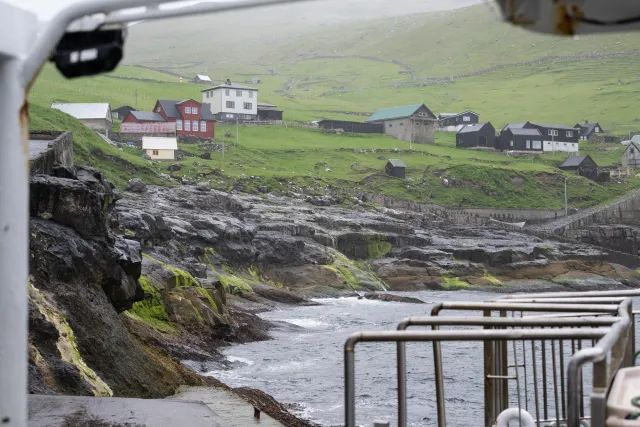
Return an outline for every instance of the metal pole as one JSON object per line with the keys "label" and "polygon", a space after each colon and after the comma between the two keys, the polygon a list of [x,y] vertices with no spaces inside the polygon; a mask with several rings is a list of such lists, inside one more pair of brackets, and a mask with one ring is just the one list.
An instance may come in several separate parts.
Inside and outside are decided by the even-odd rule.
{"label": "metal pole", "polygon": [[356,419],[355,414],[355,353],[353,348],[345,348],[345,355],[344,353],[345,361],[344,371],[345,391],[345,419],[346,427],[356,427],[355,420]]}
{"label": "metal pole", "polygon": [[236,115],[236,146],[238,145],[239,139],[239,115]]}
{"label": "metal pole", "polygon": [[565,215],[568,216],[568,206],[567,189],[567,178],[565,178]]}
{"label": "metal pole", "polygon": [[0,145],[2,152],[0,159],[0,390],[0,425],[10,427],[27,427],[27,344],[28,332],[27,291],[29,250],[28,165],[28,112],[25,100],[25,89],[21,83],[21,71],[23,66],[24,54],[35,39],[37,22],[34,15],[5,3],[0,3],[0,26],[3,30],[3,40],[0,44],[0,121]]}

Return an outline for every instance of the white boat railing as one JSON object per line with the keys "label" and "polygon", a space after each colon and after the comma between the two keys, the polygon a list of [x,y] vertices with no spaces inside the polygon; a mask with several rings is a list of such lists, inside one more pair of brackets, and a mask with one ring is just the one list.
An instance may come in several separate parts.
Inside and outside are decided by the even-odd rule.
{"label": "white boat railing", "polygon": [[[411,317],[400,322],[396,331],[361,332],[351,335],[345,344],[345,427],[356,427],[355,400],[355,349],[358,342],[397,342],[398,427],[407,427],[407,365],[405,343],[410,342],[431,342],[433,349],[433,358],[435,373],[434,390],[436,397],[437,427],[447,426],[445,400],[444,362],[440,343],[448,341],[483,341],[484,427],[493,427],[501,413],[509,408],[510,394],[515,394],[518,409],[532,412],[537,427],[566,425],[572,427],[587,425],[594,427],[604,427],[606,416],[606,394],[618,369],[632,366],[635,346],[635,329],[630,297],[640,296],[640,290],[517,295],[486,302],[447,302],[436,304],[429,317]],[[593,365],[593,384],[587,399],[581,371],[585,365]],[[444,311],[469,312],[462,316],[440,316]],[[416,326],[431,327],[430,331],[407,330]]]}

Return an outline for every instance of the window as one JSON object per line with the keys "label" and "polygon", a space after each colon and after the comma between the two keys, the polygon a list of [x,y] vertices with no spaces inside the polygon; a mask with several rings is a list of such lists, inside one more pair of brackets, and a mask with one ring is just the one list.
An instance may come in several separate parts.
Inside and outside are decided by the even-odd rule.
{"label": "window", "polygon": [[393,124],[389,124],[388,127],[391,128],[392,128]]}
{"label": "window", "polygon": [[156,112],[160,113],[161,111],[161,107],[158,107],[156,111]]}
{"label": "window", "polygon": [[152,155],[157,155],[155,156],[159,155],[159,151],[157,150],[152,150]]}
{"label": "window", "polygon": [[238,90],[237,92],[236,90],[236,96],[238,97],[242,97],[242,91]]}
{"label": "window", "polygon": [[186,131],[190,131],[191,129],[191,122],[189,120],[185,120],[184,123],[184,130]]}
{"label": "window", "polygon": [[533,149],[539,150],[542,149],[542,142],[540,141],[533,141]]}
{"label": "window", "polygon": [[566,135],[567,137],[571,137],[573,136],[573,132],[571,131],[566,131]]}
{"label": "window", "polygon": [[471,121],[471,120],[470,116],[463,116],[463,121],[467,122]]}
{"label": "window", "polygon": [[254,93],[253,91],[249,91],[249,98],[253,99],[254,97]]}
{"label": "window", "polygon": [[252,108],[252,103],[246,103],[245,101],[244,105],[244,109],[247,110],[251,110]]}
{"label": "window", "polygon": [[196,107],[192,107],[192,114],[198,114],[198,108]]}
{"label": "window", "polygon": [[226,114],[226,118],[233,118],[234,117],[233,114]]}
{"label": "window", "polygon": [[635,154],[635,151],[633,147],[630,149],[630,154],[633,155]]}
{"label": "window", "polygon": [[553,136],[558,136],[558,130],[550,129],[548,131],[548,135]]}
{"label": "window", "polygon": [[230,90],[225,90],[225,94],[226,96],[230,96]]}
{"label": "window", "polygon": [[527,149],[531,149],[531,142],[530,140],[526,140],[526,147]]}
{"label": "window", "polygon": [[202,132],[206,132],[207,130],[206,122],[205,121],[201,121],[200,124],[200,131]]}
{"label": "window", "polygon": [[417,126],[420,126],[422,124],[419,122],[415,122],[416,127]]}
{"label": "window", "polygon": [[199,124],[197,120],[194,120],[192,123],[192,128],[194,132],[197,132],[198,130],[198,124]]}
{"label": "window", "polygon": [[402,122],[398,125],[403,126],[404,124]]}
{"label": "window", "polygon": [[176,130],[182,130],[182,120],[176,120]]}
{"label": "window", "polygon": [[514,140],[510,141],[510,147],[514,147],[514,141],[512,141]]}
{"label": "window", "polygon": [[234,109],[235,107],[235,102],[233,101],[227,101],[226,104],[226,108],[229,108]]}
{"label": "window", "polygon": [[597,125],[595,128],[595,132],[598,133],[600,133],[600,129]]}
{"label": "window", "polygon": [[191,114],[191,107],[186,107],[185,109],[185,113],[187,114]]}

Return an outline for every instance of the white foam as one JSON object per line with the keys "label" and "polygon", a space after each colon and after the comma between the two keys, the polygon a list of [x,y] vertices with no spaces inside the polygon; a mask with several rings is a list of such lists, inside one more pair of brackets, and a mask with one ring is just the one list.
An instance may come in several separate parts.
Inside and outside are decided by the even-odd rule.
{"label": "white foam", "polygon": [[248,366],[252,366],[256,363],[253,361],[245,358],[234,356],[226,356],[227,361],[231,363],[240,363],[244,364]]}
{"label": "white foam", "polygon": [[281,321],[305,328],[314,329],[318,329],[328,327],[330,323],[328,323],[314,319],[308,318],[293,318],[291,319],[282,319]]}

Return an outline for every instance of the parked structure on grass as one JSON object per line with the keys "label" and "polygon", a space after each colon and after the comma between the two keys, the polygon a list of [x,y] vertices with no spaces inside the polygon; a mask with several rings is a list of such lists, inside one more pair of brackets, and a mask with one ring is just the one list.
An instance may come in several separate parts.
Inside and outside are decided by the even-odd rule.
{"label": "parked structure on grass", "polygon": [[410,142],[427,144],[431,144],[435,142],[435,133],[437,120],[434,114],[427,108],[425,104],[417,104],[408,106],[383,109],[377,111],[368,118],[367,123],[383,124],[385,134],[392,136],[398,139]]}
{"label": "parked structure on grass", "polygon": [[633,138],[626,148],[622,156],[622,161],[621,161],[623,168],[636,169],[640,169],[640,142],[633,141]]}
{"label": "parked structure on grass", "polygon": [[148,112],[132,111],[123,121],[121,128],[121,132],[127,132],[130,124],[173,124],[176,126],[157,126],[160,132],[170,132],[173,127],[177,136],[191,136],[200,138],[213,139],[215,135],[215,131],[214,127],[215,121],[208,105],[200,103],[192,99],[184,101],[158,100],[157,101],[153,112]]}
{"label": "parked structure on grass", "polygon": [[580,130],[579,139],[582,140],[590,140],[594,135],[598,134],[602,134],[606,133],[597,122],[593,123],[587,122],[582,123],[578,123],[573,127]]}
{"label": "parked structure on grass", "polygon": [[391,176],[403,179],[405,179],[406,173],[406,166],[402,160],[398,159],[389,159],[385,167],[386,173]]}
{"label": "parked structure on grass", "polygon": [[438,116],[438,126],[440,131],[444,131],[455,132],[459,131],[463,126],[471,124],[475,124],[479,123],[479,115],[472,111],[468,111],[461,113],[440,113]]}
{"label": "parked structure on grass", "polygon": [[510,124],[504,127],[501,132],[499,138],[498,148],[505,151],[526,152],[543,152],[543,137],[539,130],[530,126],[529,122],[524,123]]}
{"label": "parked structure on grass", "polygon": [[384,125],[380,123],[369,123],[350,121],[330,120],[326,119],[318,122],[318,126],[326,130],[340,130],[351,133],[377,133],[381,134],[384,133]]}
{"label": "parked structure on grass", "polygon": [[51,103],[51,108],[59,110],[77,119],[84,124],[95,131],[105,134],[108,134],[112,127],[112,113],[108,103]]}
{"label": "parked structure on grass", "polygon": [[257,104],[257,120],[264,121],[283,121],[283,110],[278,110],[276,105],[263,103],[264,104]]}
{"label": "parked structure on grass", "polygon": [[178,148],[177,138],[173,137],[150,137],[144,136],[142,140],[142,148],[145,154],[154,160],[159,160],[168,161],[175,160],[175,152]]}
{"label": "parked structure on grass", "polygon": [[566,171],[572,172],[578,175],[586,177],[595,181],[599,173],[598,166],[589,155],[583,155],[581,156],[571,156],[567,157],[563,163],[558,166],[559,169]]}
{"label": "parked structure on grass", "polygon": [[214,83],[210,78],[209,76],[205,75],[196,75],[194,79],[193,78],[192,83],[199,84],[210,84],[210,85]]}
{"label": "parked structure on grass", "polygon": [[118,108],[113,110],[112,111],[112,119],[117,120],[122,120],[132,111],[136,111],[136,109],[130,106],[122,106]]}
{"label": "parked structure on grass", "polygon": [[460,129],[456,136],[456,147],[463,148],[486,148],[495,149],[496,143],[496,131],[494,127],[489,121],[485,123],[479,123],[465,126]]}
{"label": "parked structure on grass", "polygon": [[210,106],[209,110],[216,120],[222,121],[227,120],[239,120],[243,121],[248,120],[256,120],[258,116],[257,106],[258,100],[258,89],[233,83],[228,78],[224,84],[212,87],[202,90],[202,101]]}

